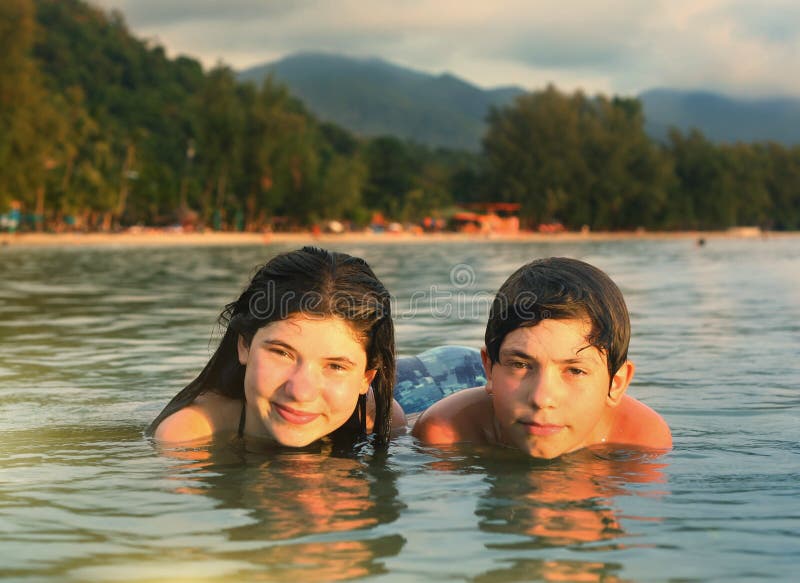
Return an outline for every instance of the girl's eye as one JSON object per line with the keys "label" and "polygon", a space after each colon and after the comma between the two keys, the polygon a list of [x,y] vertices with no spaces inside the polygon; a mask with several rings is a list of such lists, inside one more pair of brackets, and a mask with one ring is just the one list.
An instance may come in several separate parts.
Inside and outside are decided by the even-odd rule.
{"label": "girl's eye", "polygon": [[270,352],[278,356],[286,358],[288,358],[292,356],[286,351],[282,349],[274,347],[270,349]]}

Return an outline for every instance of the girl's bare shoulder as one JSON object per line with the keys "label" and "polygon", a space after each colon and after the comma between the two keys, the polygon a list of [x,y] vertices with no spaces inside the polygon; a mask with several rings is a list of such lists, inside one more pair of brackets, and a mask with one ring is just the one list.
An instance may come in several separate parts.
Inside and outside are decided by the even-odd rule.
{"label": "girl's bare shoulder", "polygon": [[225,397],[212,393],[207,393],[197,397],[192,404],[179,410],[162,421],[155,430],[154,436],[155,440],[164,443],[175,443],[195,441],[210,438],[213,434],[223,431],[237,429],[241,409],[241,401]]}

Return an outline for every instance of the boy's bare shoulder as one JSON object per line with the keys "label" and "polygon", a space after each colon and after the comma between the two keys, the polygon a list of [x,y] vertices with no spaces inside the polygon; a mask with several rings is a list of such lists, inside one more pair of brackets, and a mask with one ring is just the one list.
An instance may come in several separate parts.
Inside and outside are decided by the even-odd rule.
{"label": "boy's bare shoulder", "polygon": [[665,420],[655,411],[643,403],[630,396],[626,395],[617,410],[613,429],[610,441],[616,443],[634,445],[657,449],[670,449],[672,445],[672,438],[670,429]]}
{"label": "boy's bare shoulder", "polygon": [[417,420],[412,430],[412,434],[426,444],[449,444],[461,442],[487,443],[487,432],[491,430],[493,417],[493,410],[491,400],[482,386],[459,391],[444,398],[427,409]]}
{"label": "boy's bare shoulder", "polygon": [[154,440],[164,443],[177,443],[195,441],[208,438],[218,431],[227,429],[240,410],[241,402],[213,394],[202,394],[192,404],[179,410],[165,419],[159,424],[154,433]]}

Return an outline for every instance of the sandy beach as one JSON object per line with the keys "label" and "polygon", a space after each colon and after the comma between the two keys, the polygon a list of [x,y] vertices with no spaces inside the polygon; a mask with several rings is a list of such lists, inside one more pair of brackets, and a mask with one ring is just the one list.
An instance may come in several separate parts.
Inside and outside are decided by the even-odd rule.
{"label": "sandy beach", "polygon": [[218,246],[263,245],[275,243],[315,244],[334,243],[358,243],[367,242],[372,244],[454,242],[505,241],[514,242],[548,242],[626,240],[659,240],[680,239],[701,240],[741,238],[753,239],[799,237],[800,232],[775,232],[746,228],[723,231],[637,232],[577,232],[549,233],[523,232],[512,234],[473,234],[449,232],[416,234],[412,233],[387,233],[353,232],[341,234],[313,234],[309,232],[287,233],[245,233],[223,232],[184,233],[158,230],[128,231],[116,233],[0,233],[0,245],[7,247],[136,246]]}
{"label": "sandy beach", "polygon": [[0,233],[0,245],[20,247],[125,246],[218,246],[263,245],[277,243],[313,244],[318,243],[354,243],[367,242],[371,244],[498,241],[521,242],[596,241],[614,240],[725,239],[783,238],[800,236],[800,232],[763,232],[752,229],[733,229],[728,231],[634,232],[567,232],[552,234],[548,233],[524,232],[513,234],[473,234],[446,232],[417,234],[411,233],[381,233],[353,232],[341,234],[313,234],[309,232],[287,233],[250,233],[216,232],[190,233],[150,230],[140,232],[100,233]]}

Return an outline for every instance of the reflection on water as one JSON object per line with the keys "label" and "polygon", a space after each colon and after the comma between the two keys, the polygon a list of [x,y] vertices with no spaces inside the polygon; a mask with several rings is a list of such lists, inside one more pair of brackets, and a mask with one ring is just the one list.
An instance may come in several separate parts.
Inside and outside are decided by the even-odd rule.
{"label": "reflection on water", "polygon": [[479,581],[541,580],[546,581],[624,581],[618,576],[621,566],[617,563],[592,560],[560,559],[553,556],[534,560],[523,556],[567,548],[591,552],[625,550],[637,545],[631,539],[638,522],[660,523],[660,516],[623,515],[615,502],[619,497],[644,497],[651,501],[669,495],[663,470],[667,465],[658,453],[604,449],[600,447],[575,453],[558,460],[544,461],[528,459],[515,451],[454,446],[441,451],[426,448],[425,452],[435,458],[426,465],[434,472],[461,473],[467,466],[470,473],[480,473],[485,485],[476,503],[477,528],[492,535],[485,544],[485,549],[502,556],[501,567],[493,567],[473,579]]}
{"label": "reflection on water", "polygon": [[[626,456],[617,451],[603,457],[598,451],[585,451],[545,465],[535,466],[521,473],[519,479],[509,480],[504,467],[487,468],[487,477],[492,488],[478,506],[477,514],[483,518],[480,526],[488,531],[528,535],[529,540],[511,545],[518,548],[538,548],[614,540],[624,535],[624,531],[616,515],[612,500],[623,495],[633,495],[628,485],[663,483],[665,478],[661,471],[665,464],[640,452],[631,452]],[[626,545],[621,542],[619,548]]]}
{"label": "reflection on water", "polygon": [[487,307],[484,301],[515,267],[537,256],[564,255],[585,259],[608,271],[624,291],[632,312],[632,356],[638,369],[630,392],[664,414],[674,431],[675,451],[655,459],[642,452],[586,451],[542,464],[509,450],[460,447],[438,452],[402,436],[383,457],[368,447],[346,456],[321,446],[303,451],[268,452],[237,442],[160,451],[141,435],[144,428],[172,394],[193,377],[211,354],[216,313],[245,285],[254,266],[284,247],[145,249],[0,249],[0,577],[14,581],[442,580],[509,581],[794,580],[800,541],[795,501],[800,495],[800,401],[796,379],[800,378],[800,245],[795,239],[739,241],[710,240],[702,249],[687,241],[635,241],[596,243],[451,243],[435,245],[335,245],[338,249],[365,256],[395,296],[399,352],[410,356],[446,343],[480,348]]}
{"label": "reflection on water", "polygon": [[[399,553],[404,543],[403,537],[397,534],[382,536],[361,536],[358,531],[369,531],[396,520],[402,507],[398,500],[392,472],[387,469],[385,455],[337,457],[327,448],[312,448],[301,452],[247,451],[241,443],[227,447],[161,450],[163,454],[177,461],[172,470],[176,493],[206,497],[214,500],[216,509],[246,509],[247,523],[226,530],[230,552],[225,553],[226,559],[234,564],[248,564],[248,570],[261,570],[268,566],[270,580],[346,580],[386,571],[379,559]],[[328,540],[333,533],[345,534]]]}

